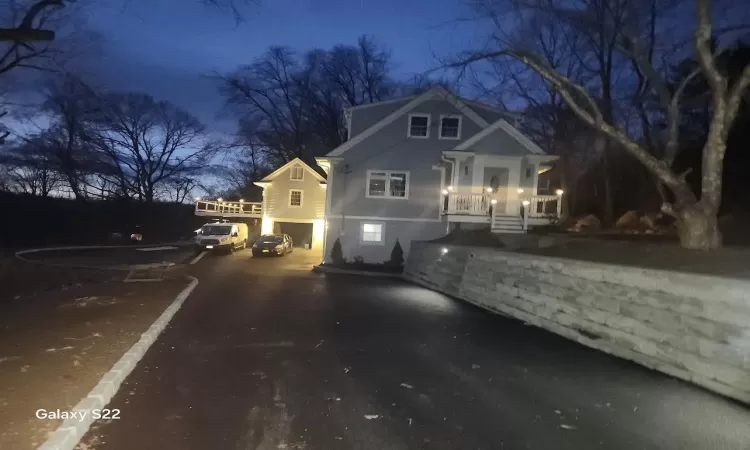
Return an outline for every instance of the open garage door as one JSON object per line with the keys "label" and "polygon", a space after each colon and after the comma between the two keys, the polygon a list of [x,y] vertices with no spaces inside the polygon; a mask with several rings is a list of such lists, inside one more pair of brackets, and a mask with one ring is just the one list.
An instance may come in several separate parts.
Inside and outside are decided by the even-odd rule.
{"label": "open garage door", "polygon": [[289,235],[293,240],[294,246],[304,248],[306,244],[308,248],[312,248],[313,232],[313,223],[280,222],[276,222],[278,225],[278,230],[277,232]]}

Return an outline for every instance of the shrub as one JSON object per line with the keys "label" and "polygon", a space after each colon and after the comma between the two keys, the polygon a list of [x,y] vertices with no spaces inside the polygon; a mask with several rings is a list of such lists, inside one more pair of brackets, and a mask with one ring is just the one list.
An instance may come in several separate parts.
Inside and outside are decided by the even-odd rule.
{"label": "shrub", "polygon": [[354,265],[355,264],[361,265],[364,264],[364,259],[362,256],[356,255],[358,256],[354,256],[353,261]]}
{"label": "shrub", "polygon": [[333,245],[331,252],[331,260],[333,264],[344,264],[346,261],[343,255],[342,247],[339,239],[337,238]]}
{"label": "shrub", "polygon": [[403,266],[404,262],[403,254],[403,250],[398,239],[397,240],[391,252],[390,259],[387,263],[389,266],[399,267]]}

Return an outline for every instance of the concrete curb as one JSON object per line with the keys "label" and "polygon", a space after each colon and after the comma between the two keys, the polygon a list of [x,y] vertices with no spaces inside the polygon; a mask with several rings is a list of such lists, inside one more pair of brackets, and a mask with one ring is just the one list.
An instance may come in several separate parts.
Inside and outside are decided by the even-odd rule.
{"label": "concrete curb", "polygon": [[313,266],[313,272],[324,273],[345,274],[358,275],[372,277],[391,278],[398,279],[402,279],[402,274],[398,273],[377,272],[373,271],[365,271],[350,269],[344,269],[332,267],[326,267],[322,265]]}
{"label": "concrete curb", "polygon": [[99,382],[72,410],[85,412],[85,418],[81,421],[76,418],[66,419],[38,450],[74,450],[75,448],[94,422],[93,411],[103,409],[115,395],[123,381],[129,375],[188,297],[198,284],[198,278],[188,276],[191,281],[148,329],[141,336],[140,340],[133,345],[113,366],[108,372],[103,375]]}

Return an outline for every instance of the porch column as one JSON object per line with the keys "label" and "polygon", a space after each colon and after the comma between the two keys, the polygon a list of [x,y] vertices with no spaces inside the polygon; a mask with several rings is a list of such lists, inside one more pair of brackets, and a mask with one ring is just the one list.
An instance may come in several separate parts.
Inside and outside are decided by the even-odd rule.
{"label": "porch column", "polygon": [[509,190],[505,213],[511,215],[517,215],[520,213],[521,201],[522,201],[521,196],[517,191],[520,187],[521,174],[522,168],[522,160],[520,157],[518,161],[509,164],[508,187]]}

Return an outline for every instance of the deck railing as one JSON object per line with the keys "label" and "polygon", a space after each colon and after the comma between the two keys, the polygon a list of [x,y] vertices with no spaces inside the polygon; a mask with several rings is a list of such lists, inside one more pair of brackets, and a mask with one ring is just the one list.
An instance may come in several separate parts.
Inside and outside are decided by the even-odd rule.
{"label": "deck railing", "polygon": [[448,214],[475,215],[485,215],[489,214],[490,208],[490,196],[483,194],[452,194],[447,195],[447,203],[445,206],[445,212]]}
{"label": "deck railing", "polygon": [[535,195],[529,197],[529,217],[535,218],[538,217],[550,217],[548,216],[560,217],[562,204],[560,195]]}
{"label": "deck railing", "polygon": [[262,203],[250,202],[228,201],[208,201],[198,200],[195,206],[195,215],[202,216],[242,217],[253,217],[257,218],[262,217]]}

